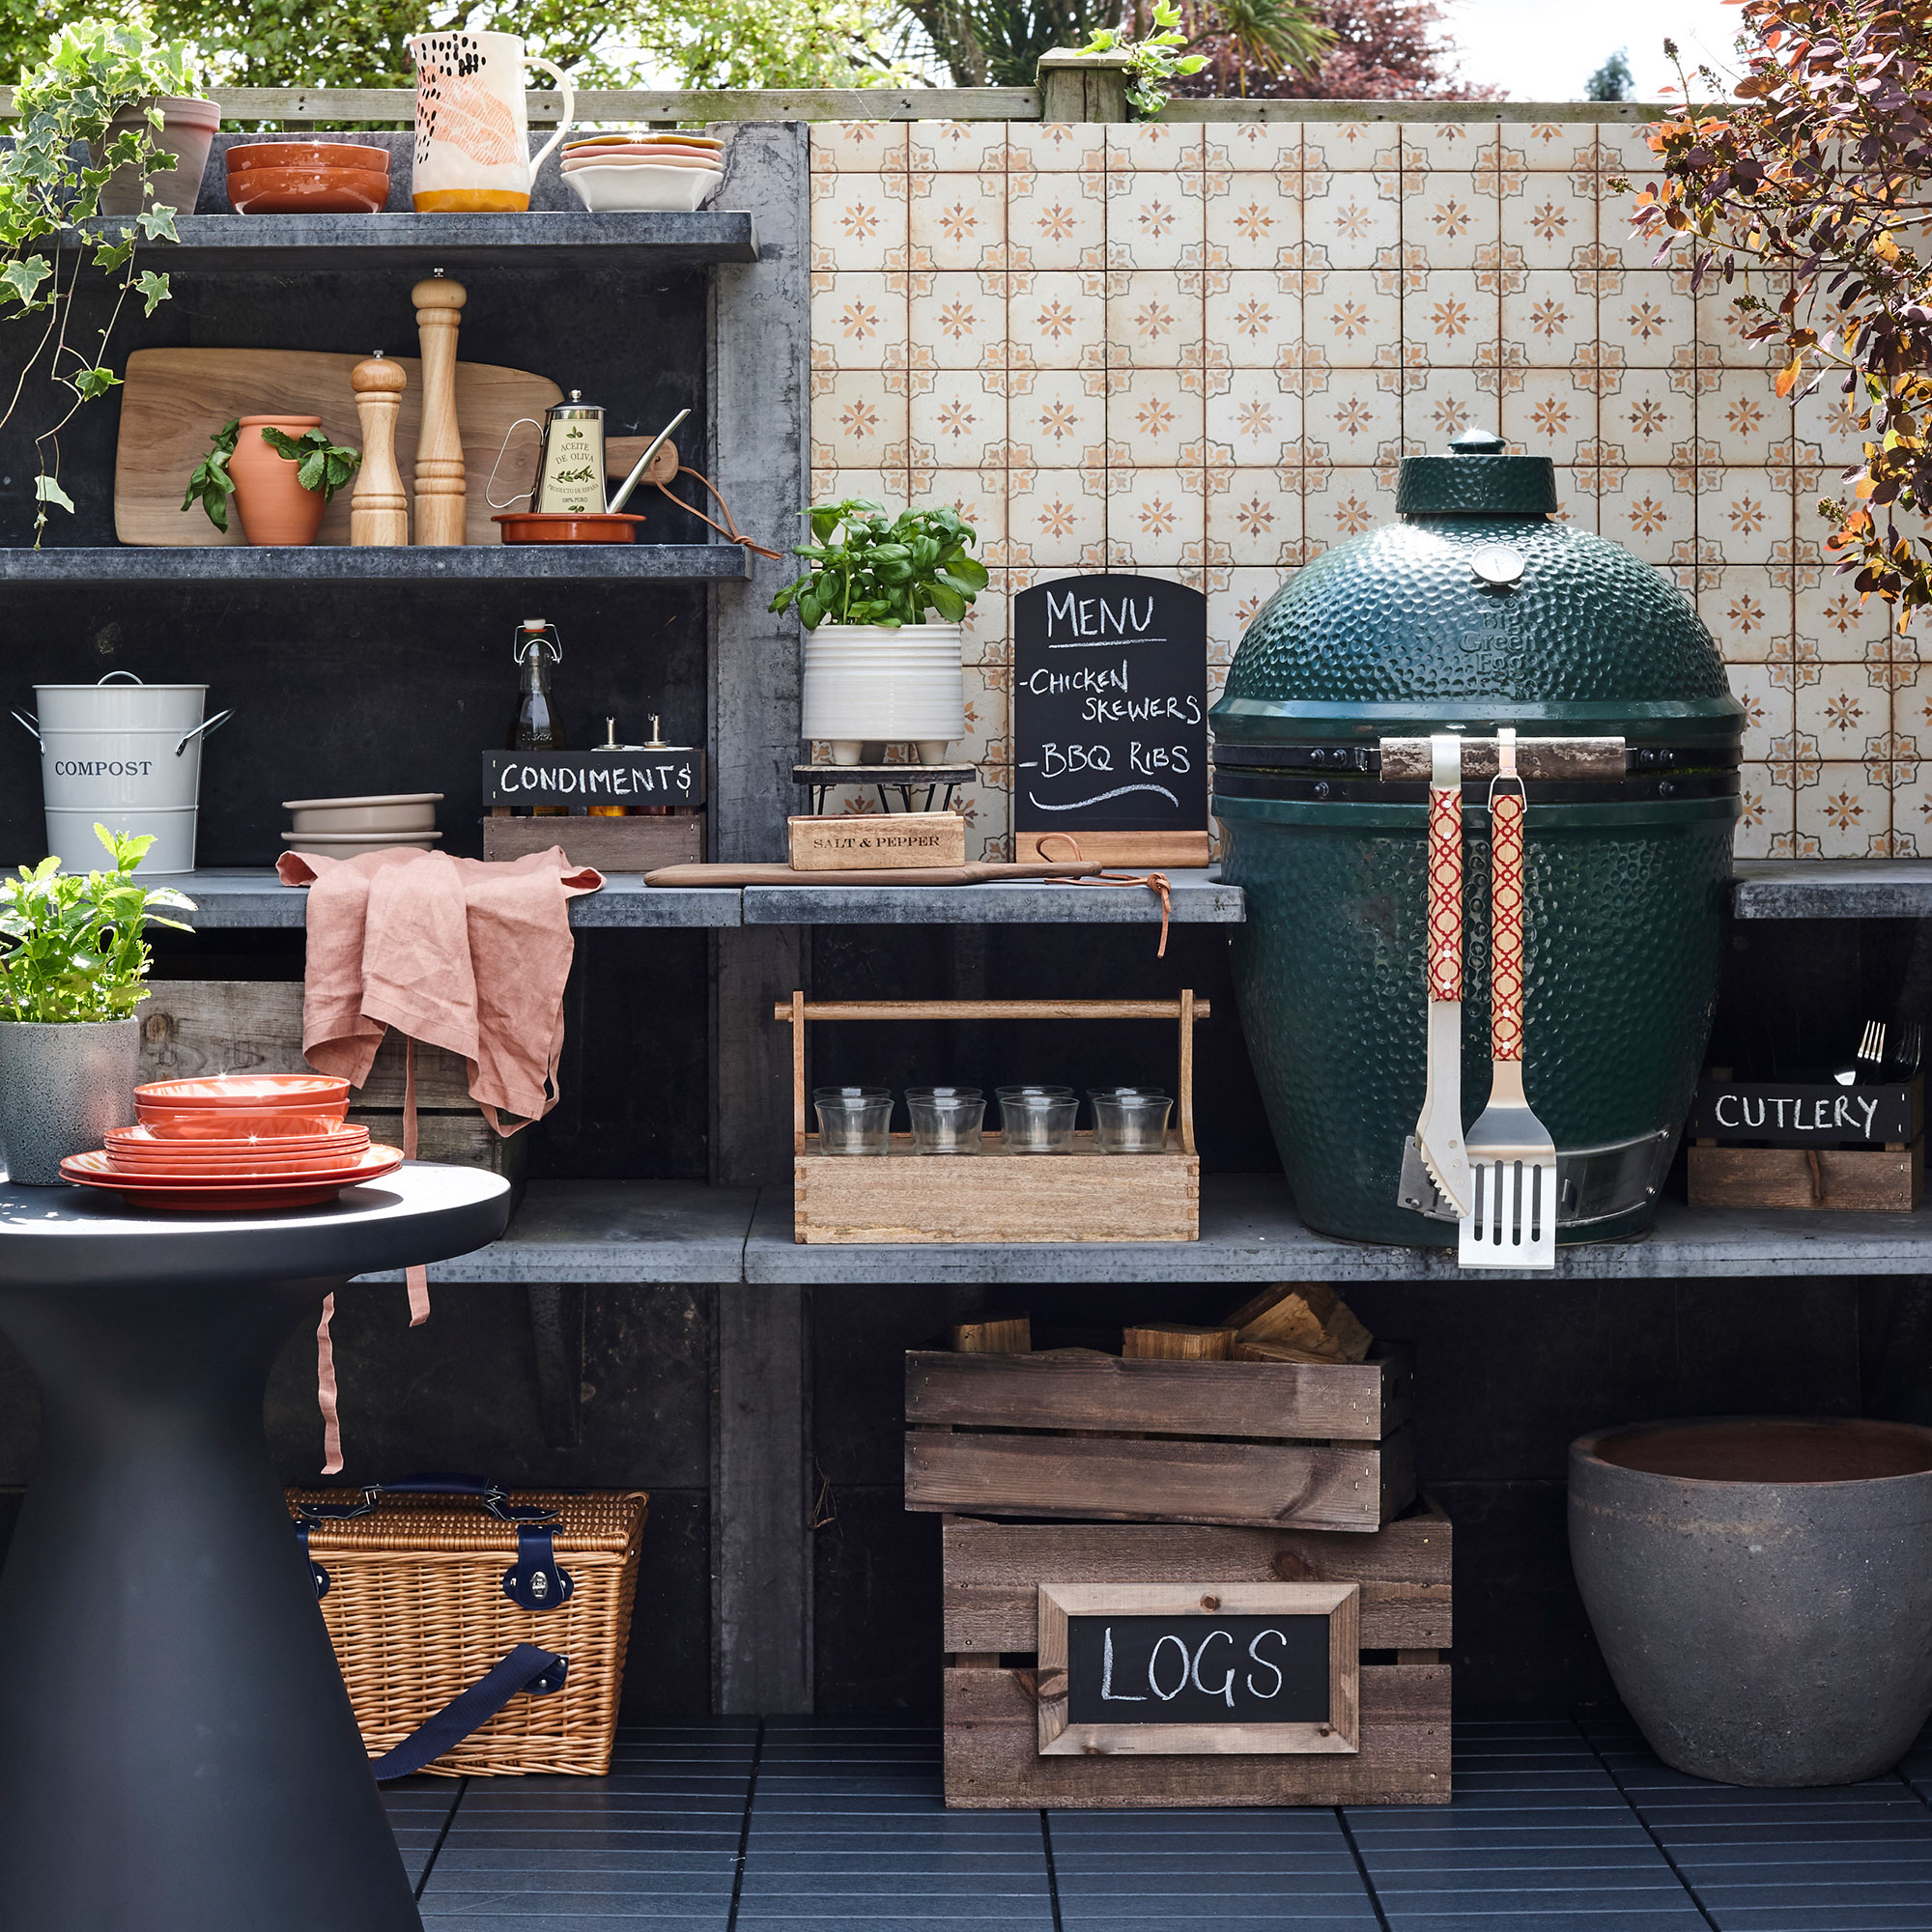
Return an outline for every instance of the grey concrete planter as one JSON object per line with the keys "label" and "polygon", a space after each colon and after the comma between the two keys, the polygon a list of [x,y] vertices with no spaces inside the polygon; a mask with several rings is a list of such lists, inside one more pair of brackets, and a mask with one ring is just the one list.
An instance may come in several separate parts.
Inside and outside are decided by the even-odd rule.
{"label": "grey concrete planter", "polygon": [[1570,1546],[1578,1586],[1621,1698],[1660,1757],[1677,1769],[1722,1782],[1755,1786],[1838,1785],[1881,1775],[1899,1761],[1932,1712],[1932,1430],[1870,1420],[1739,1418],[1632,1426],[1579,1438],[1570,1449]]}
{"label": "grey concrete planter", "polygon": [[140,1020],[132,1017],[109,1022],[62,1024],[14,1021],[0,1022],[0,1157],[12,1184],[52,1185],[60,1183],[59,1165],[64,1157],[101,1147],[106,1129],[134,1122],[133,1090],[139,1078]]}

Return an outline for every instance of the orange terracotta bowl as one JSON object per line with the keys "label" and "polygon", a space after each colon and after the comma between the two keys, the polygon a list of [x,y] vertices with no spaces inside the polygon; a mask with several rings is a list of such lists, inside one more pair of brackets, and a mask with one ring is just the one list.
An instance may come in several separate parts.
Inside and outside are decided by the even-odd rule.
{"label": "orange terracotta bowl", "polygon": [[140,1122],[156,1140],[205,1141],[242,1138],[311,1138],[342,1123],[348,1111],[348,1099],[298,1107],[244,1109],[172,1108],[153,1104],[136,1106]]}
{"label": "orange terracotta bowl", "polygon": [[390,185],[387,173],[337,168],[277,168],[254,167],[228,176],[227,188],[231,206],[237,213],[370,213],[382,210],[388,200]]}
{"label": "orange terracotta bowl", "polygon": [[526,511],[497,515],[492,520],[501,526],[503,544],[562,543],[632,543],[636,526],[646,521],[642,515],[627,513],[546,513]]}
{"label": "orange terracotta bowl", "polygon": [[229,149],[224,156],[228,175],[254,169],[327,168],[389,174],[392,157],[386,149],[367,145],[313,141],[280,141],[239,146]]}

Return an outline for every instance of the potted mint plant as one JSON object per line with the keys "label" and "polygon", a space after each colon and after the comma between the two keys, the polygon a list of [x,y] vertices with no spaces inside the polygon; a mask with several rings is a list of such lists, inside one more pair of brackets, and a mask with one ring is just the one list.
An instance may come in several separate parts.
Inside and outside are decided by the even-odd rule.
{"label": "potted mint plant", "polygon": [[962,645],[964,613],[989,580],[986,568],[967,554],[977,534],[951,507],[910,508],[892,519],[881,505],[865,499],[849,499],[808,511],[811,542],[794,547],[809,567],[806,575],[777,593],[770,608],[777,612],[795,606],[807,632],[803,657],[802,731],[806,739],[829,741],[838,764],[880,761],[889,743],[912,743],[924,764],[942,763],[949,744],[965,736]]}
{"label": "potted mint plant", "polygon": [[67,874],[53,856],[0,884],[0,1154],[13,1184],[57,1185],[62,1159],[101,1146],[107,1129],[132,1122],[141,1027],[132,1010],[145,997],[151,952],[144,934],[151,923],[192,930],[156,908],[194,911],[194,902],[173,888],[144,889],[133,876],[154,838],[111,833],[98,823],[95,830],[112,863],[112,870]]}

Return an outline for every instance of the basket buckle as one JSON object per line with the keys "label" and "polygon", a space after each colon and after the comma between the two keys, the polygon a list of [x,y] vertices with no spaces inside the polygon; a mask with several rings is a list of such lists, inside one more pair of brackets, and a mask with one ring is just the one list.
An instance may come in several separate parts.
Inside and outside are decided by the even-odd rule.
{"label": "basket buckle", "polygon": [[518,1560],[502,1577],[503,1593],[525,1610],[539,1613],[561,1606],[575,1591],[574,1578],[555,1562],[552,1531],[545,1523],[518,1522]]}

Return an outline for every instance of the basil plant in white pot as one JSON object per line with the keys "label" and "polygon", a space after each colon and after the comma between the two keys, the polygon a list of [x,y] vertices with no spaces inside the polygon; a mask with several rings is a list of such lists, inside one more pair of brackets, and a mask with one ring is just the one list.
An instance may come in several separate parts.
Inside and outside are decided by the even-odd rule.
{"label": "basil plant in white pot", "polygon": [[146,996],[151,952],[144,934],[151,923],[192,930],[156,909],[195,910],[193,901],[170,887],[146,891],[132,876],[154,839],[110,832],[97,824],[96,832],[112,862],[112,870],[69,874],[52,856],[0,884],[0,1148],[9,1181],[21,1185],[57,1185],[63,1158],[101,1147],[107,1129],[133,1122],[141,1025],[132,1010]]}
{"label": "basil plant in white pot", "polygon": [[942,763],[949,744],[965,736],[962,620],[989,575],[967,552],[977,541],[974,529],[951,508],[906,509],[895,519],[871,500],[852,499],[808,511],[812,542],[794,547],[810,565],[806,575],[778,593],[770,609],[780,612],[795,605],[807,633],[803,660],[802,734],[808,740],[830,740],[836,764],[880,762],[888,743],[912,743],[924,764]]}

